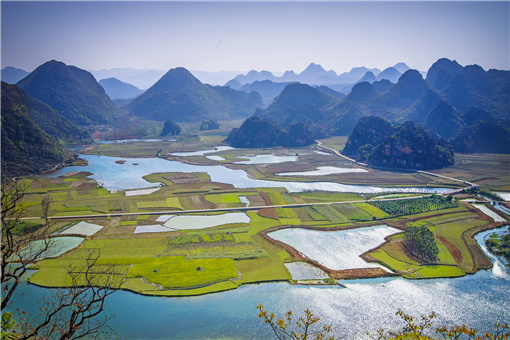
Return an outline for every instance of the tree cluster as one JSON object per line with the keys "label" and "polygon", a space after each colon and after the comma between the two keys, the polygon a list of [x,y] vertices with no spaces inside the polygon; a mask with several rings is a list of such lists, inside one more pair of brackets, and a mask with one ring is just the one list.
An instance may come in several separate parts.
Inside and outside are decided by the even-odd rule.
{"label": "tree cluster", "polygon": [[204,131],[211,130],[219,129],[220,126],[221,125],[214,120],[209,118],[202,122],[200,127],[200,131]]}
{"label": "tree cluster", "polygon": [[426,263],[434,263],[438,260],[438,256],[439,250],[435,241],[434,234],[425,226],[413,226],[406,229],[404,233],[404,244],[406,248],[410,253]]}
{"label": "tree cluster", "polygon": [[393,216],[402,216],[443,209],[453,208],[458,206],[456,202],[452,201],[452,198],[448,199],[441,196],[433,195],[431,196],[412,199],[400,200],[383,200],[370,202],[370,204]]}
{"label": "tree cluster", "polygon": [[171,120],[167,120],[166,122],[165,120],[164,126],[162,132],[160,136],[176,136],[180,134],[181,133],[181,129],[179,125],[173,121]]}

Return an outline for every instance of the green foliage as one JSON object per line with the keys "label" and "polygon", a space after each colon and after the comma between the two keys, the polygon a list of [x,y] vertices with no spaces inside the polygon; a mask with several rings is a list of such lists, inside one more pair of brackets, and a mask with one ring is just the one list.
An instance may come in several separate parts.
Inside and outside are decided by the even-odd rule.
{"label": "green foliage", "polygon": [[219,129],[220,125],[215,120],[208,118],[201,123],[200,127],[200,131],[204,131],[211,130]]}
{"label": "green foliage", "polygon": [[2,92],[1,99],[1,129],[2,141],[1,149],[2,177],[10,177],[21,176],[48,170],[63,162],[66,157],[66,152],[62,145],[36,125],[31,117],[28,104],[29,98],[25,92],[16,86],[2,83],[1,88]]}
{"label": "green foliage", "polygon": [[292,321],[293,312],[289,310],[284,317],[276,318],[275,313],[268,313],[264,308],[262,304],[258,304],[257,308],[259,311],[258,315],[265,323],[269,325],[278,339],[301,340],[313,339],[317,340],[326,339],[335,339],[326,334],[332,332],[330,325],[324,325],[318,329],[314,329],[321,319],[315,316],[308,308],[304,312],[304,316],[300,316],[297,321]]}
{"label": "green foliage", "polygon": [[458,207],[457,202],[449,201],[441,196],[433,195],[432,196],[412,199],[384,201],[372,201],[368,203],[393,216],[400,216],[411,215],[431,211]]}
{"label": "green foliage", "polygon": [[3,312],[1,318],[1,340],[8,340],[15,339],[18,337],[14,334],[10,333],[12,329],[16,326],[16,323],[12,315],[12,312]]}
{"label": "green foliage", "polygon": [[161,136],[168,136],[168,135],[172,136],[176,136],[180,134],[181,133],[181,129],[179,125],[173,121],[171,120],[167,120],[166,122],[165,120],[164,126],[162,131]]}
{"label": "green foliage", "polygon": [[357,160],[365,161],[373,150],[374,146],[378,145],[386,137],[391,134],[392,128],[390,123],[384,119],[376,116],[367,116],[359,119],[354,128],[342,152],[344,155],[355,156]]}
{"label": "green foliage", "polygon": [[488,249],[494,254],[500,256],[504,256],[510,263],[510,233],[503,236],[493,235],[485,241]]}
{"label": "green foliage", "polygon": [[431,137],[430,134],[410,121],[400,127],[396,133],[387,137],[377,145],[371,155],[367,158],[367,163],[378,166],[393,168],[416,169],[435,169],[440,168],[454,164],[454,159],[453,148],[449,143],[442,139],[437,140]]}
{"label": "green foliage", "polygon": [[438,259],[437,254],[440,252],[436,244],[434,234],[425,226],[413,226],[407,228],[404,233],[404,244],[409,252],[423,261],[430,263],[435,263]]}

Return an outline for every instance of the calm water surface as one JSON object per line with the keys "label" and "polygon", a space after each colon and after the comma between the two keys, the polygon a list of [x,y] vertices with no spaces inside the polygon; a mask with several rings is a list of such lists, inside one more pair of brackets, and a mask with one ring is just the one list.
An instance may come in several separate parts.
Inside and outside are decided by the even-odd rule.
{"label": "calm water surface", "polygon": [[[108,190],[121,190],[154,187],[155,183],[149,183],[141,177],[145,175],[158,172],[205,172],[209,174],[212,182],[229,183],[238,188],[271,187],[284,187],[290,192],[299,192],[307,190],[317,190],[341,192],[374,193],[391,191],[408,192],[442,193],[451,190],[446,188],[386,188],[357,185],[347,185],[330,182],[291,182],[259,180],[250,178],[244,170],[233,170],[221,165],[213,166],[203,166],[193,165],[157,158],[123,158],[94,155],[79,155],[88,161],[88,166],[76,166],[66,167],[44,177],[54,178],[75,171],[87,171],[93,173],[91,177]],[[116,160],[126,160],[125,164],[116,164]]]}

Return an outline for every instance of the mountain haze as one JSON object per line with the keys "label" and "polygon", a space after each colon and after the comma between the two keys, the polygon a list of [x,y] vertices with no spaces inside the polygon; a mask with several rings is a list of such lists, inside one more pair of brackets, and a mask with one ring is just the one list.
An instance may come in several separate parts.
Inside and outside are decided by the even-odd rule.
{"label": "mountain haze", "polygon": [[1,81],[5,82],[9,84],[15,84],[29,74],[29,72],[25,71],[25,70],[12,67],[6,67],[1,70]]}
{"label": "mountain haze", "polygon": [[112,100],[117,99],[131,99],[141,94],[143,91],[132,85],[121,81],[115,78],[106,78],[108,79],[103,79],[98,82],[102,86],[106,93]]}
{"label": "mountain haze", "polygon": [[256,108],[262,106],[262,101],[260,95],[254,92],[250,94],[234,90],[229,87],[213,86],[202,83],[184,68],[176,68],[170,70],[157,82],[145,92],[136,98],[125,107],[132,114],[141,117],[158,121],[172,120],[178,122],[197,122],[209,118],[222,120],[238,117],[247,117],[253,113]]}

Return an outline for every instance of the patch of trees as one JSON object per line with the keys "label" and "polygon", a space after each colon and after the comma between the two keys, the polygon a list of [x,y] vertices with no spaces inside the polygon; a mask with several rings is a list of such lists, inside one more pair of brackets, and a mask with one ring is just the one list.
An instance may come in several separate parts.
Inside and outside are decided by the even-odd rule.
{"label": "patch of trees", "polygon": [[270,120],[261,118],[256,116],[252,116],[243,122],[240,128],[233,129],[225,141],[234,147],[243,148],[257,148],[283,146],[288,147],[299,147],[311,145],[315,142],[314,134],[310,127],[305,123],[301,122],[295,122],[289,125],[287,129],[282,129]]}
{"label": "patch of trees", "polygon": [[492,237],[492,236],[486,240],[486,244],[489,250],[494,254],[498,256],[502,256],[506,258],[506,259],[510,264],[510,233],[508,233],[502,237]]}
{"label": "patch of trees", "polygon": [[220,126],[221,125],[214,120],[209,118],[202,122],[200,127],[200,131],[204,131],[211,130],[219,129]]}
{"label": "patch of trees", "polygon": [[404,241],[403,243],[408,251],[413,255],[426,263],[434,263],[438,260],[438,256],[439,250],[435,241],[434,235],[427,226],[413,226],[407,228],[404,233]]}
{"label": "patch of trees", "polygon": [[387,200],[368,202],[372,205],[393,216],[400,216],[411,215],[431,211],[451,208],[458,207],[457,203],[453,201],[451,197],[447,198],[441,196],[433,195],[431,196],[412,199],[398,200]]}
{"label": "patch of trees", "polygon": [[164,126],[162,132],[160,136],[176,136],[180,134],[181,133],[181,129],[179,125],[173,121],[171,120],[167,120],[166,122],[165,120]]}

